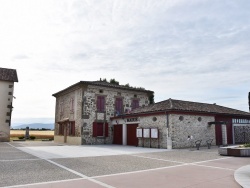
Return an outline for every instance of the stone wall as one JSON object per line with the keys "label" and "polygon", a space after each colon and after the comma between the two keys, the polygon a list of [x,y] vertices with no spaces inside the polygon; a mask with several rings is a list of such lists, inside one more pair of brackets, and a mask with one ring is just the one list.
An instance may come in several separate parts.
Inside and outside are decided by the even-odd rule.
{"label": "stone wall", "polygon": [[[103,143],[109,144],[113,143],[113,128],[109,118],[115,116],[115,97],[119,97],[123,98],[123,107],[125,112],[125,108],[130,108],[131,106],[132,99],[137,98],[139,101],[139,106],[145,106],[149,104],[148,96],[146,93],[135,91],[125,90],[113,88],[108,88],[106,87],[89,85],[85,91],[84,89],[83,100],[83,112],[82,117],[83,117],[82,140],[82,144],[105,144]],[[96,138],[92,137],[93,133],[93,122],[97,120],[101,122],[105,121],[109,123],[109,127],[108,131],[109,135],[107,138]],[[96,101],[98,95],[105,96],[105,109],[106,113],[97,113],[97,108]]]}
{"label": "stone wall", "polygon": [[[192,146],[190,145],[194,146],[194,141],[197,140],[201,139],[202,141],[201,145],[206,147],[206,140],[207,140],[211,138],[213,139],[212,145],[215,145],[216,142],[215,137],[215,126],[213,125],[209,126],[208,123],[209,122],[215,121],[214,117],[212,116],[189,115],[184,114],[170,114],[169,117],[169,127],[170,135],[172,139],[173,143],[172,142],[173,148],[186,148]],[[192,138],[191,137],[191,135],[193,139],[188,140],[188,137]]]}
{"label": "stone wall", "polygon": [[[56,98],[56,104],[55,123],[55,135],[58,135],[59,131],[59,125],[57,122],[67,118],[69,118],[69,121],[75,121],[75,137],[81,137],[82,117],[81,119],[82,105],[82,89],[80,88],[61,96]],[[59,139],[59,136],[55,136],[55,142],[63,142],[61,141],[63,140]],[[72,108],[72,104],[73,102],[73,106]],[[67,140],[69,143],[71,142]],[[76,142],[79,143],[79,141]]]}
{"label": "stone wall", "polygon": [[[159,147],[162,148],[167,148],[167,138],[168,134],[167,125],[167,120],[166,115],[157,115],[153,116],[146,116],[140,117],[140,121],[139,126],[141,128],[158,128],[159,130]],[[150,139],[146,138],[143,139],[139,138],[139,146],[150,147]],[[158,148],[158,139],[151,139],[151,147],[154,148]]]}

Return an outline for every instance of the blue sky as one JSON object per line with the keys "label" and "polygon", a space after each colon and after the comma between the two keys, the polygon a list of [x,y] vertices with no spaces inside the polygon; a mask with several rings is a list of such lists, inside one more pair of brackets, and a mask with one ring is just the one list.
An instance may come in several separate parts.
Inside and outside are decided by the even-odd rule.
{"label": "blue sky", "polygon": [[13,117],[13,123],[33,118],[37,121],[42,118],[54,119],[55,99],[51,95],[81,80],[97,80],[101,77],[109,79],[114,78],[122,84],[129,83],[133,86],[139,86],[155,91],[155,102],[170,98],[209,103],[214,103],[248,112],[248,93],[250,89],[250,78],[249,74],[250,66],[250,1],[246,0],[156,0],[108,0],[104,1],[96,0],[21,0],[0,0],[0,48],[1,60],[0,67],[17,69],[19,81],[15,86],[15,94]]}

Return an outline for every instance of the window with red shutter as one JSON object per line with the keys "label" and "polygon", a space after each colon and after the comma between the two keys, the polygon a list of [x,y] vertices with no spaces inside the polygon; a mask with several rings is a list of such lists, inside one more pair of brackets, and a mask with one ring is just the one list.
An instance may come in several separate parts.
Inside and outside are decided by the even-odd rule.
{"label": "window with red shutter", "polygon": [[75,136],[75,121],[71,121],[70,123],[69,134],[71,136]]}
{"label": "window with red shutter", "polygon": [[97,126],[97,136],[104,136],[103,133],[103,123],[98,123]]}
{"label": "window with red shutter", "polygon": [[[93,122],[93,137],[104,137],[102,136],[108,137],[108,123],[104,123],[100,122],[102,123]],[[105,127],[105,136],[104,133],[104,125]]]}
{"label": "window with red shutter", "polygon": [[137,99],[133,99],[132,102],[131,106],[132,110],[138,108],[139,106],[139,100]]}
{"label": "window with red shutter", "polygon": [[103,96],[97,96],[97,111],[100,112],[104,112],[105,110],[105,97]]}
{"label": "window with red shutter", "polygon": [[115,105],[115,114],[118,115],[122,114],[123,112],[123,103],[122,98],[116,98]]}
{"label": "window with red shutter", "polygon": [[58,135],[63,135],[64,131],[63,130],[64,126],[61,124],[57,125],[59,126]]}

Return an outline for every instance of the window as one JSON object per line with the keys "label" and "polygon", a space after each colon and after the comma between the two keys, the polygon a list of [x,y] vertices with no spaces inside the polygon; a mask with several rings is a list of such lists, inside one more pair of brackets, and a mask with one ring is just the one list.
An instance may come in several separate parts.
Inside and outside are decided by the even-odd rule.
{"label": "window", "polygon": [[61,124],[57,125],[59,126],[58,129],[58,135],[63,135],[64,133],[64,126]]}
{"label": "window", "polygon": [[116,98],[115,105],[115,114],[118,115],[122,114],[123,112],[123,102],[122,98]]}
{"label": "window", "polygon": [[69,121],[69,126],[70,124],[69,129],[69,135],[71,136],[75,136],[75,121],[71,121],[70,123]]}
{"label": "window", "polygon": [[9,85],[9,88],[13,88],[13,85]]}
{"label": "window", "polygon": [[61,102],[59,107],[60,111],[60,114],[63,115],[63,102]]}
{"label": "window", "polygon": [[139,107],[139,100],[137,99],[133,99],[132,102],[131,107],[133,111],[134,109]]}
{"label": "window", "polygon": [[104,127],[103,127],[105,124],[105,137],[108,137],[108,123],[98,122],[94,122],[93,125],[93,137],[103,137],[104,135]]}
{"label": "window", "polygon": [[73,112],[74,112],[74,99],[72,97],[70,100],[70,111]]}
{"label": "window", "polygon": [[103,96],[97,96],[97,111],[100,112],[104,112],[105,110],[105,97]]}

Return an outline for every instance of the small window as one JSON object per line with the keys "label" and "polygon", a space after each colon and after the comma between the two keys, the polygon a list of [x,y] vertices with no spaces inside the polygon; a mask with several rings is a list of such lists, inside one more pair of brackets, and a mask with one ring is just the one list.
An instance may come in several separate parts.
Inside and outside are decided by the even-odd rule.
{"label": "small window", "polygon": [[[108,137],[109,133],[108,135],[108,123],[99,122],[97,123],[98,122],[93,122],[93,137]],[[105,127],[105,136],[104,133],[104,125]]]}
{"label": "small window", "polygon": [[137,96],[138,95],[134,94],[134,97],[137,98]]}
{"label": "small window", "polygon": [[61,102],[59,107],[60,111],[60,114],[63,115],[63,102]]}
{"label": "small window", "polygon": [[103,90],[101,89],[100,88],[99,93],[103,93]]}
{"label": "small window", "polygon": [[62,124],[58,124],[58,135],[64,135],[64,126]]}
{"label": "small window", "polygon": [[8,95],[12,95],[12,92],[8,92]]}
{"label": "small window", "polygon": [[97,96],[97,111],[100,112],[105,112],[105,97],[103,96]]}
{"label": "small window", "polygon": [[72,97],[70,100],[70,111],[73,112],[74,112],[74,99]]}
{"label": "small window", "polygon": [[155,117],[154,116],[152,120],[154,121],[157,121],[157,118]]}
{"label": "small window", "polygon": [[122,98],[116,98],[115,103],[115,113],[117,116],[122,114],[123,112],[123,102]]}
{"label": "small window", "polygon": [[183,115],[182,117],[181,115],[179,118],[180,121],[183,121],[184,119]]}
{"label": "small window", "polygon": [[13,85],[9,85],[9,88],[13,88]]}
{"label": "small window", "polygon": [[133,110],[139,107],[139,100],[135,99],[133,99],[132,102],[131,106],[132,110]]}
{"label": "small window", "polygon": [[201,122],[202,120],[201,116],[200,118],[199,116],[198,121]]}
{"label": "small window", "polygon": [[11,120],[6,120],[6,123],[9,123],[10,121]]}
{"label": "small window", "polygon": [[8,113],[7,111],[6,116],[10,116],[11,115],[9,111]]}

